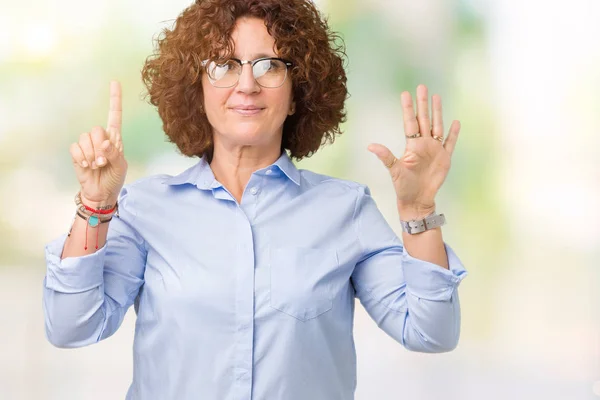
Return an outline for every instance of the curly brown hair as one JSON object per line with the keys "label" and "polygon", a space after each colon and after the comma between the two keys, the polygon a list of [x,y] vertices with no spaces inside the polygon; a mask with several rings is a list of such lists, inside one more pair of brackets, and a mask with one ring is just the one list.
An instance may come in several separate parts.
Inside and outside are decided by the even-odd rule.
{"label": "curly brown hair", "polygon": [[290,149],[290,156],[298,160],[312,155],[327,142],[333,143],[336,134],[342,134],[339,125],[346,121],[345,101],[348,96],[344,66],[346,56],[344,43],[341,37],[329,29],[327,22],[310,0],[197,0],[177,17],[173,29],[164,29],[156,40],[157,44],[154,54],[148,57],[142,69],[142,78],[152,105],[156,106],[163,123],[163,128],[170,142],[175,143],[183,155],[201,157],[205,154],[212,161],[213,145],[212,128],[203,110],[202,73],[207,73],[201,64],[203,60],[214,60],[220,62],[232,57],[234,50],[231,34],[235,27],[236,20],[241,17],[256,17],[264,20],[269,34],[274,38],[279,57],[289,60],[293,63],[290,73],[297,112],[285,119],[281,150]]}

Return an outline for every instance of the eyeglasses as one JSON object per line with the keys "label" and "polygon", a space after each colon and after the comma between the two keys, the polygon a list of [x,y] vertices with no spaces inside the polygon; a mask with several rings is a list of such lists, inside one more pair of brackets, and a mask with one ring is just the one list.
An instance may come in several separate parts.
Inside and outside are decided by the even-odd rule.
{"label": "eyeglasses", "polygon": [[282,86],[286,79],[288,67],[292,66],[291,62],[275,57],[269,57],[267,58],[261,58],[254,60],[241,60],[233,58],[222,64],[218,64],[212,61],[209,64],[207,59],[202,64],[205,68],[210,82],[214,87],[221,88],[227,88],[235,86],[239,81],[242,71],[243,64],[251,64],[253,75],[255,80],[261,87],[270,88],[276,88]]}

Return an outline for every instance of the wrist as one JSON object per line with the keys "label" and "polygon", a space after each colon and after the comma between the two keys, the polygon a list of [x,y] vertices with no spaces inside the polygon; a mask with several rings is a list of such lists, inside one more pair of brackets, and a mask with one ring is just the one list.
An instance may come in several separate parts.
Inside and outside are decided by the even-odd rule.
{"label": "wrist", "polygon": [[105,210],[113,208],[117,202],[118,198],[113,196],[104,200],[92,200],[88,199],[81,193],[81,202],[86,206],[98,210]]}
{"label": "wrist", "polygon": [[398,204],[398,212],[401,220],[405,221],[414,220],[418,220],[423,219],[435,212],[435,203],[429,205],[404,205]]}
{"label": "wrist", "polygon": [[428,231],[436,230],[440,230],[440,227],[444,225],[446,222],[444,214],[437,214],[433,211],[431,214],[424,217],[420,216],[416,218],[407,220],[402,220],[402,216],[400,221],[403,231],[411,235],[418,234]]}

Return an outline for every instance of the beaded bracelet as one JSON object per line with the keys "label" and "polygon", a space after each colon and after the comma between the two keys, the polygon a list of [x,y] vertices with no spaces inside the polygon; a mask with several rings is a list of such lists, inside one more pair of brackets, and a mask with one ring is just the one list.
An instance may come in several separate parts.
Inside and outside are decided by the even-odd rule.
{"label": "beaded bracelet", "polygon": [[98,209],[94,209],[83,204],[81,197],[81,191],[77,191],[79,192],[75,195],[75,203],[80,209],[84,209],[93,213],[98,214],[109,214],[116,210],[118,207],[118,201],[114,206],[112,205],[108,205],[99,207]]}
{"label": "beaded bracelet", "polygon": [[[88,217],[92,217],[96,218],[90,222],[94,222],[90,225],[93,227],[97,224],[95,224],[95,219],[98,219],[101,222],[105,220],[106,219],[106,215],[99,214],[97,215],[92,211],[86,208],[87,207],[83,205],[77,208],[77,212],[79,212],[84,215]],[[118,215],[118,213],[115,209],[115,213],[112,215]],[[108,217],[111,218],[112,216]]]}
{"label": "beaded bracelet", "polygon": [[[86,236],[84,250],[88,249],[87,242],[88,226],[93,228],[99,226],[99,224],[108,222],[112,219],[112,215],[118,215],[118,203],[117,201],[113,207],[112,205],[100,207],[95,209],[84,204],[81,199],[81,192],[79,191],[75,196],[75,202],[78,207],[70,229],[69,230],[68,236],[71,236],[71,231],[77,215],[86,221]],[[98,249],[99,235],[99,228],[97,231],[95,249]],[[101,216],[106,216],[112,214],[106,218],[101,218]]]}
{"label": "beaded bracelet", "polygon": [[[95,216],[89,216],[85,215],[78,211],[77,210],[77,215],[84,220],[88,222],[89,226],[93,227],[97,227],[99,224],[106,223],[112,220],[112,216],[106,219],[100,219]],[[93,218],[96,220],[89,220]]]}

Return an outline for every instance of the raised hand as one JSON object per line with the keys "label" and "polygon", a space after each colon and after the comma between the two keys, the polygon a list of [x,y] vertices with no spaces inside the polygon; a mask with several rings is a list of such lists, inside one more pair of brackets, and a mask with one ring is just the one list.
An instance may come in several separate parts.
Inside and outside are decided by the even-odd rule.
{"label": "raised hand", "polygon": [[128,166],[124,156],[121,133],[122,115],[122,96],[120,83],[114,80],[110,85],[110,96],[107,129],[97,126],[92,128],[91,132],[86,132],[80,135],[79,141],[71,144],[70,151],[76,175],[81,187],[81,195],[83,203],[90,206],[114,204],[124,183]]}
{"label": "raised hand", "polygon": [[397,196],[397,203],[400,214],[405,213],[408,219],[423,217],[435,210],[435,197],[450,170],[451,158],[460,130],[460,122],[456,120],[451,124],[448,136],[444,141],[441,98],[436,94],[432,98],[433,117],[429,117],[428,96],[427,86],[420,84],[417,88],[417,114],[415,115],[412,98],[409,92],[403,92],[401,96],[403,112],[404,129],[407,142],[404,155],[398,160],[388,148],[380,144],[370,144],[368,150],[377,155],[390,172]]}

